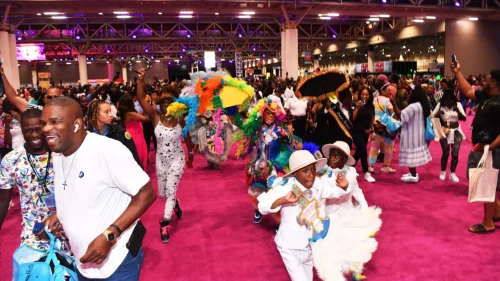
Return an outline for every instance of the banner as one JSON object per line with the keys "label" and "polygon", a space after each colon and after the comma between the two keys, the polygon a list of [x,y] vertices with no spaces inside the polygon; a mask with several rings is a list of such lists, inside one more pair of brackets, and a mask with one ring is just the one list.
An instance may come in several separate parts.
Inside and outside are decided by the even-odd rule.
{"label": "banner", "polygon": [[307,64],[313,64],[313,56],[312,52],[304,52],[304,63]]}

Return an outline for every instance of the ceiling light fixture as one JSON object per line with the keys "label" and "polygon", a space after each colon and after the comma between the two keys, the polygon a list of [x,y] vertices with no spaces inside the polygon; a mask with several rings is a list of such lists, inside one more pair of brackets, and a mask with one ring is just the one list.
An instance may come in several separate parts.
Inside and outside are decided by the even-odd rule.
{"label": "ceiling light fixture", "polygon": [[193,11],[180,11],[179,14],[186,15],[192,15],[193,13]]}
{"label": "ceiling light fixture", "polygon": [[239,15],[238,18],[244,19],[248,19],[252,17],[249,15]]}
{"label": "ceiling light fixture", "polygon": [[184,19],[192,18],[192,15],[179,15],[179,18],[186,18]]}
{"label": "ceiling light fixture", "polygon": [[55,19],[65,19],[68,17],[64,16],[53,16],[50,18]]}
{"label": "ceiling light fixture", "polygon": [[162,15],[163,13],[162,12],[158,12],[158,15]]}
{"label": "ceiling light fixture", "polygon": [[245,15],[255,15],[255,12],[253,11],[243,11],[245,12],[241,12],[240,14]]}
{"label": "ceiling light fixture", "polygon": [[161,61],[159,60],[154,61],[157,63],[158,63]]}
{"label": "ceiling light fixture", "polygon": [[368,19],[371,21],[380,21],[380,19],[378,18],[374,18],[372,17]]}
{"label": "ceiling light fixture", "polygon": [[128,19],[132,17],[129,15],[118,15],[117,18],[120,19]]}
{"label": "ceiling light fixture", "polygon": [[50,16],[55,15],[59,15],[63,13],[55,12],[44,12],[44,15]]}
{"label": "ceiling light fixture", "polygon": [[40,13],[35,14],[38,16],[39,16],[43,15]]}
{"label": "ceiling light fixture", "polygon": [[469,21],[478,21],[478,18],[476,17],[469,17],[469,19],[468,17]]}
{"label": "ceiling light fixture", "polygon": [[322,16],[318,18],[321,18],[319,19],[326,20],[331,20],[331,17],[328,17]]}
{"label": "ceiling light fixture", "polygon": [[216,11],[215,15],[219,15],[218,11],[217,13]]}
{"label": "ceiling light fixture", "polygon": [[414,19],[413,22],[419,23],[423,23],[425,21],[422,19]]}
{"label": "ceiling light fixture", "polygon": [[371,18],[377,18],[380,16],[378,15],[370,15]]}
{"label": "ceiling light fixture", "polygon": [[455,5],[456,7],[460,7],[461,5],[459,1],[455,1]]}
{"label": "ceiling light fixture", "polygon": [[101,12],[97,14],[102,15],[104,14]]}
{"label": "ceiling light fixture", "polygon": [[327,15],[331,17],[337,17],[340,15],[337,13],[328,13]]}
{"label": "ceiling light fixture", "polygon": [[366,21],[366,24],[370,24],[370,21]]}
{"label": "ceiling light fixture", "polygon": [[113,12],[113,14],[118,15],[123,15],[130,14],[128,12],[124,11],[115,11],[117,12]]}
{"label": "ceiling light fixture", "polygon": [[384,14],[379,15],[380,18],[390,18],[390,15]]}
{"label": "ceiling light fixture", "polygon": [[437,18],[434,16],[426,16],[426,19],[433,20]]}

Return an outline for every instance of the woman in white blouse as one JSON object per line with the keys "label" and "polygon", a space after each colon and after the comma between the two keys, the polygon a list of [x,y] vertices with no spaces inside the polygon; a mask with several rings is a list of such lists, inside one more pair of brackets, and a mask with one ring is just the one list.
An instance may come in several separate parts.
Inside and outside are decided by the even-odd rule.
{"label": "woman in white blouse", "polygon": [[451,147],[451,163],[449,179],[453,182],[457,183],[459,180],[455,173],[458,162],[458,159],[461,142],[465,139],[465,135],[462,130],[458,121],[461,120],[466,120],[466,115],[462,106],[458,101],[456,97],[451,90],[446,90],[441,99],[432,113],[433,116],[440,119],[443,130],[447,138],[440,140],[443,153],[441,159],[441,171],[439,179],[444,181],[446,178],[446,169]]}

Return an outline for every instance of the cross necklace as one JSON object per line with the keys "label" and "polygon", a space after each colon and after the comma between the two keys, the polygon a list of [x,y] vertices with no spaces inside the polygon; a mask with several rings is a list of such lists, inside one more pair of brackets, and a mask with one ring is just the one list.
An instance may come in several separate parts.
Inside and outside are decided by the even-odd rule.
{"label": "cross necklace", "polygon": [[65,190],[67,186],[67,180],[71,171],[72,167],[74,162],[77,157],[77,153],[79,152],[76,152],[75,156],[73,158],[69,169],[68,174],[65,175],[64,168],[64,161],[61,162],[63,162],[62,169],[63,175],[65,176],[64,183],[61,185],[63,185],[63,189]]}

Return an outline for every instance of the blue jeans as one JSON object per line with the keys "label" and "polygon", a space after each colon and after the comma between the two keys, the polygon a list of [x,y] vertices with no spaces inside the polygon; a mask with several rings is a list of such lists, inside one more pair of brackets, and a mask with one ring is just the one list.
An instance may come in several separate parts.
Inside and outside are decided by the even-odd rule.
{"label": "blue jeans", "polygon": [[144,253],[141,249],[136,257],[135,257],[129,252],[122,263],[110,277],[103,279],[93,279],[87,278],[80,274],[80,272],[76,269],[78,276],[79,281],[139,281],[141,267],[144,259]]}

